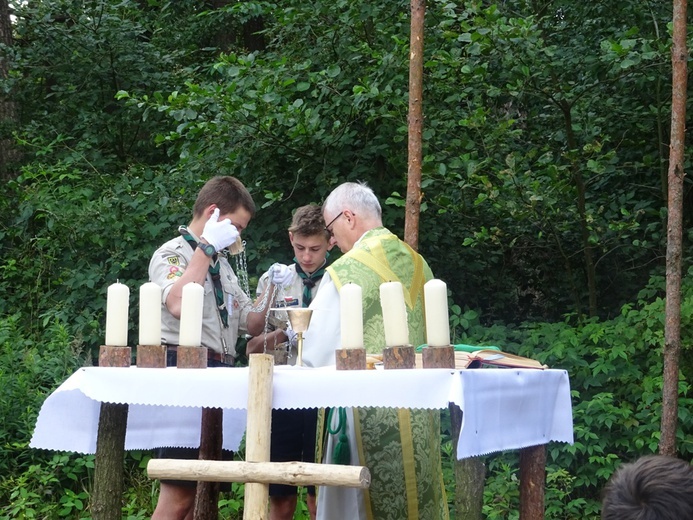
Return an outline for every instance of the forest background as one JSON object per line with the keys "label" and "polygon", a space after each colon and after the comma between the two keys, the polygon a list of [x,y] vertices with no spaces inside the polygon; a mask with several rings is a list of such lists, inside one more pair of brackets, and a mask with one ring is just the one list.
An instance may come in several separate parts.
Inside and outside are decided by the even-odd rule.
{"label": "forest background", "polygon": [[[213,175],[235,175],[250,189],[260,210],[244,234],[251,285],[273,261],[291,262],[286,231],[294,207],[321,202],[333,187],[346,180],[366,180],[382,199],[385,225],[402,236],[406,187],[409,32],[408,1],[325,0],[283,2],[160,0],[0,2],[0,171],[4,184],[0,215],[0,518],[88,518],[93,456],[33,450],[27,447],[42,400],[78,367],[93,364],[104,334],[106,287],[118,279],[134,290],[145,282],[150,253],[190,219],[192,202],[200,186]],[[452,2],[427,1],[424,66],[422,196],[419,248],[437,276],[448,284],[453,342],[497,346],[570,372],[576,443],[548,445],[546,517],[550,519],[597,519],[602,486],[620,463],[657,450],[661,410],[668,149],[671,91],[669,2],[524,0]],[[692,205],[690,182],[686,180],[684,200],[684,261],[678,448],[680,457],[693,459],[690,387],[693,293],[689,269]],[[486,456],[485,518],[518,518],[517,453]],[[148,518],[156,500],[157,486],[143,470],[150,453],[128,453],[123,518]],[[241,518],[242,485],[220,503],[224,518]],[[449,432],[444,431],[447,486],[453,483]],[[136,324],[137,305],[132,301],[130,323]]]}

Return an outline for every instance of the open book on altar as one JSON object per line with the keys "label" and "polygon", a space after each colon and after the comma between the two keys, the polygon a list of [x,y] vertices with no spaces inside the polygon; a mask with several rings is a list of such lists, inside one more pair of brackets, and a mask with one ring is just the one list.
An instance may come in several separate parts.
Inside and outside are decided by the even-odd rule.
{"label": "open book on altar", "polygon": [[[489,367],[506,368],[521,368],[544,369],[550,368],[533,359],[501,351],[497,346],[481,346],[461,344],[453,345],[455,352],[455,368],[458,369]],[[417,347],[416,364],[416,368],[423,368],[422,359],[422,349],[428,345],[422,345]]]}
{"label": "open book on altar", "polygon": [[466,368],[479,368],[485,366],[504,368],[522,368],[545,369],[548,367],[535,360],[529,358],[508,353],[497,350],[482,349],[471,352],[459,351],[455,351],[455,364],[457,369]]}
{"label": "open book on altar", "polygon": [[[477,347],[465,345],[454,345],[455,349],[455,369],[470,369],[486,367],[505,368],[520,368],[543,369],[550,368],[533,359],[501,351],[498,347]],[[371,369],[376,368],[382,368],[382,355],[368,354],[367,359],[367,368]],[[415,364],[415,368],[423,368],[422,354],[421,350],[423,346],[417,349]]]}

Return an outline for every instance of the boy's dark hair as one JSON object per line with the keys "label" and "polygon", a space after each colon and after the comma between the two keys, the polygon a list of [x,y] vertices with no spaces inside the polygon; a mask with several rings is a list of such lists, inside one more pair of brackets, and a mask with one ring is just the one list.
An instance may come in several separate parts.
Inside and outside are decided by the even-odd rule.
{"label": "boy's dark hair", "polygon": [[687,462],[670,456],[655,455],[643,457],[632,463],[622,465],[611,477],[604,490],[601,516],[602,520],[672,520],[693,519],[693,467]]}
{"label": "boy's dark hair", "polygon": [[244,208],[253,217],[256,210],[254,202],[251,195],[242,183],[237,179],[231,176],[216,176],[206,182],[199,192],[193,207],[193,216],[200,216],[210,205],[216,204],[219,209],[221,214],[233,213],[240,208]]}
{"label": "boy's dark hair", "polygon": [[321,207],[314,204],[309,204],[296,209],[293,216],[291,224],[288,231],[295,235],[307,236],[313,236],[321,234],[325,236],[326,240],[330,240],[330,234],[326,229]]}

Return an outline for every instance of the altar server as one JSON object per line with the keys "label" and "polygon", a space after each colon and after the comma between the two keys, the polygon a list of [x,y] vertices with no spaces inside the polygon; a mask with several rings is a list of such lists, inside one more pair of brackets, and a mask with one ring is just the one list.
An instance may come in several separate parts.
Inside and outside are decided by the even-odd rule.
{"label": "altar server", "polygon": [[[329,251],[332,247],[329,234],[325,228],[320,205],[299,206],[294,213],[288,234],[294,255],[294,263],[288,266],[292,275],[291,282],[280,291],[274,291],[273,307],[284,305],[297,308],[308,307],[318,292],[323,275],[328,262]],[[301,461],[310,463],[315,462],[317,409],[278,409],[272,411],[271,449],[270,461],[275,462]],[[296,342],[277,342],[275,326],[270,322],[264,333],[250,340],[247,349],[248,353],[277,350],[277,363],[295,365],[297,358]],[[297,486],[269,484],[270,506],[270,520],[293,520],[297,502]],[[311,520],[316,518],[315,486],[308,486],[306,497],[307,506]],[[261,302],[270,282],[271,274],[268,270],[259,280],[257,290],[258,298]],[[287,322],[287,313],[280,311],[272,311],[272,317],[276,323]]]}
{"label": "altar server", "polygon": [[[236,242],[255,213],[255,205],[249,192],[239,180],[230,176],[219,176],[211,179],[202,187],[194,203],[192,221],[186,226],[181,226],[177,237],[169,240],[153,253],[149,266],[149,279],[162,287],[162,344],[167,345],[167,363],[175,367],[179,337],[183,287],[189,283],[196,283],[204,287],[201,347],[206,347],[208,352],[208,366],[231,366],[234,362],[239,333],[259,334],[264,326],[268,305],[261,309],[253,308],[251,299],[239,286],[238,279],[227,259],[227,248]],[[197,482],[161,480],[158,502],[152,520],[192,520]],[[167,458],[197,458],[198,450],[186,448],[161,448],[157,456]],[[288,282],[290,274],[285,265],[273,270],[271,283],[282,286]]]}

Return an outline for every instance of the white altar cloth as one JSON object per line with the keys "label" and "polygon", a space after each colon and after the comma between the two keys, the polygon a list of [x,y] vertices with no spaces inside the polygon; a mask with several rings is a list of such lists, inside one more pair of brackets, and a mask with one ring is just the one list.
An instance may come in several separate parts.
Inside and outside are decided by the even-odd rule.
{"label": "white altar cloth", "polygon": [[[333,368],[318,369],[277,365],[273,375],[273,408],[300,408],[346,406],[444,409],[451,401],[463,409],[463,421],[458,446],[458,459],[547,443],[553,441],[573,443],[572,412],[568,374],[562,370],[504,369],[485,368],[460,370],[440,369],[338,371]],[[249,368],[166,369],[91,367],[79,369],[46,399],[39,414],[30,447],[85,453],[95,453],[101,403],[127,403],[129,407],[125,450],[149,449],[161,446],[199,446],[202,407],[224,408],[224,448],[236,450],[245,432]]]}

